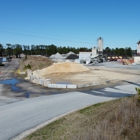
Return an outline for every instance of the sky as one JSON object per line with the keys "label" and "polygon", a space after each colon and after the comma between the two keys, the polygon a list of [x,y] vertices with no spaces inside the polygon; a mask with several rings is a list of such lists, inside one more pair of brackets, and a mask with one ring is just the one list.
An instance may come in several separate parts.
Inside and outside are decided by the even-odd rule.
{"label": "sky", "polygon": [[0,0],[0,43],[4,45],[8,43],[12,44],[31,45],[49,45],[53,44],[57,46],[84,47],[90,48],[97,45],[97,39],[102,36],[103,40],[103,47],[117,48],[126,47],[131,47],[132,49],[136,49],[137,43],[140,39],[140,0]]}

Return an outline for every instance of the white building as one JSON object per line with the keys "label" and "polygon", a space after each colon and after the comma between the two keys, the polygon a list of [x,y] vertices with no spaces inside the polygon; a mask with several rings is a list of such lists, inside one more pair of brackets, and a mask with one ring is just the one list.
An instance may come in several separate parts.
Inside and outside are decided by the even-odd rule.
{"label": "white building", "polygon": [[79,60],[80,60],[86,61],[88,58],[89,60],[92,54],[92,52],[79,52]]}

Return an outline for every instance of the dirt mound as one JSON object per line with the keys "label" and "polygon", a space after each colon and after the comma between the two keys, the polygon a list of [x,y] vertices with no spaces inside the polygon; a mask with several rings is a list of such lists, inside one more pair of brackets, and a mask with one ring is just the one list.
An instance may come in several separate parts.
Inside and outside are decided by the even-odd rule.
{"label": "dirt mound", "polygon": [[25,58],[21,59],[20,61],[21,61],[18,69],[21,71],[23,71],[26,64],[27,66],[28,64],[31,65],[31,70],[33,71],[38,69],[42,69],[47,67],[53,64],[54,62],[50,59],[46,57],[36,56],[27,56],[27,57],[26,61]]}
{"label": "dirt mound", "polygon": [[48,67],[41,70],[37,70],[33,72],[34,75],[42,77],[43,76],[48,74],[57,73],[69,73],[80,72],[84,72],[89,70],[88,68],[80,64],[71,62],[65,62],[63,63],[55,63],[52,65]]}

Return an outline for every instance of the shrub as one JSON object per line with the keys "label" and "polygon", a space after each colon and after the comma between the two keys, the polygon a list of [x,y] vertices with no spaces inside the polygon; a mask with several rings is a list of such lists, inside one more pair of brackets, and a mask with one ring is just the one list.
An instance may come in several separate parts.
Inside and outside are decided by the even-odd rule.
{"label": "shrub", "polygon": [[135,88],[137,92],[137,98],[140,103],[140,88]]}
{"label": "shrub", "polygon": [[29,64],[27,65],[25,65],[23,69],[24,71],[28,69],[31,69],[31,65]]}

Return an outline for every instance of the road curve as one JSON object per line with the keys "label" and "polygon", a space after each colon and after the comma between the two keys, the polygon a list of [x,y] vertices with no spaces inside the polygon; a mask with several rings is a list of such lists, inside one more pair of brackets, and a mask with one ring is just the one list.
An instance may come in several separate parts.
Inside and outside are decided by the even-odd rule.
{"label": "road curve", "polygon": [[9,104],[2,106],[0,106],[0,140],[6,140],[10,139],[27,130],[35,127],[39,125],[56,117],[66,113],[72,111],[82,108],[86,106],[100,102],[111,100],[119,97],[128,96],[132,94],[135,94],[135,89],[136,85],[130,84],[128,85],[118,86],[110,88],[105,88],[96,90],[92,90],[81,92],[68,92],[70,93],[51,95],[38,97],[36,98],[32,98],[22,101]]}
{"label": "road curve", "polygon": [[17,69],[18,69],[19,63],[20,60],[15,58],[13,58],[12,61],[8,62],[4,62],[5,66],[1,66],[0,69],[0,80],[10,79],[14,77],[13,76]]}

